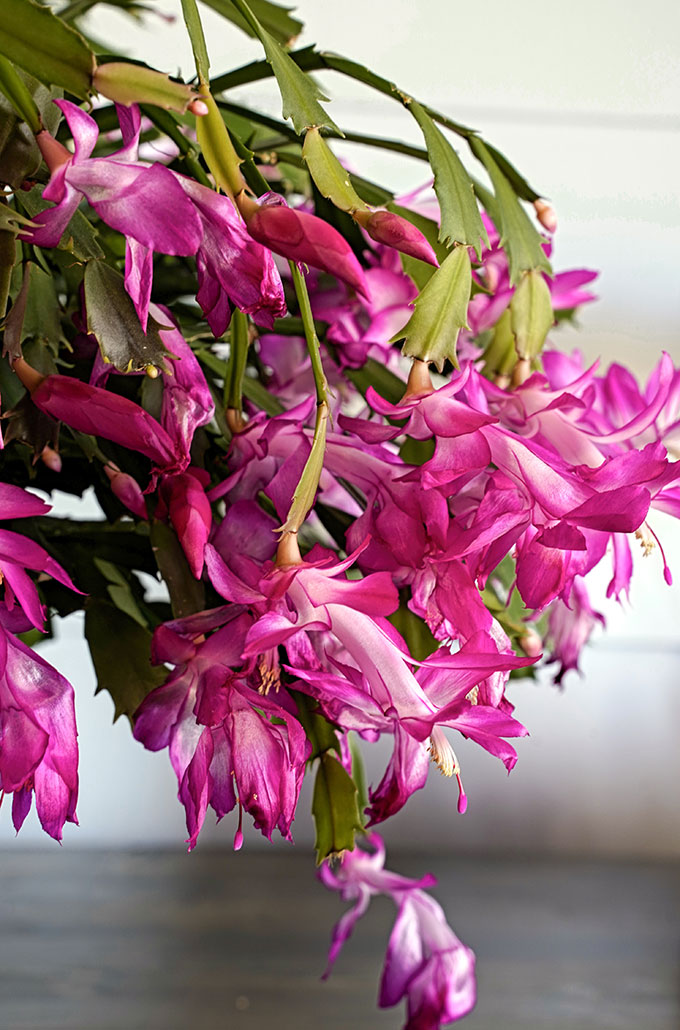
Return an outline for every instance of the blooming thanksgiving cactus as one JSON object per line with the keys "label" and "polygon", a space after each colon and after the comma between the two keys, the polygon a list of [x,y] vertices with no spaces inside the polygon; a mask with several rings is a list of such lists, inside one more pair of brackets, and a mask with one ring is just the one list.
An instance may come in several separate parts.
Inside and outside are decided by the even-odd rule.
{"label": "blooming thanksgiving cactus", "polygon": [[[0,303],[5,337],[0,376],[4,445],[0,499],[0,784],[18,831],[34,802],[44,831],[60,841],[65,821],[76,822],[78,759],[73,687],[34,650],[52,615],[85,610],[85,632],[97,676],[143,747],[169,753],[193,849],[210,806],[219,820],[231,813],[234,848],[243,846],[243,813],[265,837],[291,837],[303,777],[312,774],[317,856],[322,882],[354,904],[334,930],[328,969],[374,894],[389,894],[397,907],[380,986],[380,1006],[407,1002],[407,1028],[434,1028],[465,1016],[475,1002],[474,955],[452,932],[427,886],[385,870],[379,826],[425,785],[431,763],[457,782],[458,812],[468,806],[454,741],[461,734],[512,769],[518,759],[512,740],[527,733],[507,694],[510,677],[533,675],[539,661],[556,663],[556,680],[578,667],[579,654],[600,616],[588,598],[587,575],[602,561],[612,568],[607,595],[627,595],[634,537],[651,550],[655,509],[680,515],[680,474],[670,455],[679,442],[680,376],[664,356],[644,389],[619,365],[603,373],[546,342],[555,325],[592,298],[590,270],[554,271],[551,264],[555,214],[507,159],[477,133],[426,106],[353,61],[313,49],[289,50],[302,25],[268,0],[208,0],[224,17],[263,43],[264,59],[213,78],[195,0],[181,2],[196,61],[196,79],[187,85],[119,56],[96,57],[74,23],[90,4],[68,4],[61,18],[32,0],[4,0],[0,30]],[[347,76],[397,101],[422,129],[424,148],[341,131],[309,73],[323,70]],[[434,183],[401,197],[345,168],[333,152],[332,139],[342,137],[429,161]],[[284,122],[230,103],[229,88],[271,76],[280,89]],[[51,518],[42,496],[57,488],[77,496],[92,487],[103,512],[98,522]],[[364,786],[359,745],[386,735],[393,753],[379,782]],[[166,582],[167,601],[148,600],[140,576],[151,573]]]}

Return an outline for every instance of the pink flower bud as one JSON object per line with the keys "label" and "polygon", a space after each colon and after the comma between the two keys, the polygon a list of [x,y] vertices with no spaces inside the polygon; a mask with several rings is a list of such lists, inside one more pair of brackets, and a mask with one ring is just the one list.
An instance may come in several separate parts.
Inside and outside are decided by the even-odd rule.
{"label": "pink flower bud", "polygon": [[190,102],[188,109],[195,117],[203,117],[208,115],[209,111],[208,107],[204,101],[199,99],[197,99]]}
{"label": "pink flower bud", "polygon": [[529,657],[537,658],[543,653],[543,640],[533,627],[527,627],[526,630],[519,639],[519,645]]}
{"label": "pink flower bud", "polygon": [[360,264],[347,242],[333,227],[314,215],[287,207],[284,200],[276,194],[268,194],[258,207],[242,208],[250,236],[276,253],[290,260],[315,267],[334,275],[364,297],[368,297],[368,290]]}
{"label": "pink flower bud", "polygon": [[56,473],[60,473],[62,469],[62,461],[59,452],[48,445],[45,445],[40,455],[40,458],[46,467]]}
{"label": "pink flower bud", "polygon": [[110,481],[112,491],[119,501],[134,514],[143,519],[147,518],[146,507],[141,489],[133,477],[119,470],[117,466],[111,464],[105,466],[104,470]]}
{"label": "pink flower bud", "polygon": [[537,199],[534,203],[537,219],[546,231],[552,234],[556,231],[557,225],[557,219],[555,210],[549,203],[541,199]]}
{"label": "pink flower bud", "polygon": [[210,480],[201,469],[191,469],[186,472],[165,478],[161,485],[161,496],[167,507],[170,520],[185,554],[193,576],[199,580],[203,570],[205,546],[208,539],[212,523],[212,515],[210,503],[204,491],[202,479]]}
{"label": "pink flower bud", "polygon": [[392,247],[400,252],[421,260],[437,267],[438,261],[431,246],[423,234],[412,224],[401,216],[386,210],[374,211],[362,224],[371,238],[381,244]]}
{"label": "pink flower bud", "polygon": [[178,466],[178,456],[172,440],[160,424],[142,408],[128,399],[98,387],[91,386],[77,379],[57,374],[42,376],[29,366],[22,358],[14,363],[14,368],[22,382],[31,391],[34,402],[41,410],[81,432],[103,437],[144,454],[163,470]]}

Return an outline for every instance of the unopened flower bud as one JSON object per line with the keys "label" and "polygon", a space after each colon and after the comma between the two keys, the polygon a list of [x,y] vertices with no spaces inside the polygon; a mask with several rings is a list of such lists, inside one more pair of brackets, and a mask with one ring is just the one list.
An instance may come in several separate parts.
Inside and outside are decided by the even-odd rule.
{"label": "unopened flower bud", "polygon": [[40,458],[45,466],[55,473],[60,473],[62,469],[62,461],[60,455],[57,450],[46,444],[41,451]]}
{"label": "unopened flower bud", "polygon": [[537,219],[546,231],[552,234],[556,231],[557,225],[557,217],[554,208],[547,202],[541,199],[537,199],[534,203]]}
{"label": "unopened flower bud", "polygon": [[195,99],[190,102],[187,110],[197,117],[203,117],[208,115],[209,111],[207,104],[202,99]]}
{"label": "unopened flower bud", "polygon": [[146,507],[141,489],[134,478],[128,474],[123,472],[112,463],[103,467],[110,481],[112,491],[119,501],[134,514],[141,518],[146,519],[147,515]]}
{"label": "unopened flower bud", "polygon": [[309,265],[334,275],[364,297],[368,297],[368,288],[360,265],[350,246],[337,230],[321,219],[311,214],[288,207],[283,199],[275,194],[268,194],[258,206],[251,204],[245,207],[239,204],[250,234],[253,238],[276,253],[292,261]]}
{"label": "unopened flower bud", "polygon": [[392,212],[385,210],[372,211],[367,218],[358,219],[373,240],[381,244],[392,247],[400,252],[421,260],[437,267],[438,261],[431,246],[423,234],[411,223],[402,217]]}
{"label": "unopened flower bud", "polygon": [[543,640],[533,627],[528,627],[519,639],[518,643],[527,656],[534,658],[539,657],[543,651]]}

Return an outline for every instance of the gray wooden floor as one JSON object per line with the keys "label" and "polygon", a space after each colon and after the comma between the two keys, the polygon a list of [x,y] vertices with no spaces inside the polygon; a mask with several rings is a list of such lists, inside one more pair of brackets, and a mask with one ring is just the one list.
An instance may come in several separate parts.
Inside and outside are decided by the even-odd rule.
{"label": "gray wooden floor", "polygon": [[[26,852],[8,849],[0,854],[0,1025],[3,1030],[294,1030],[367,1030],[402,1027],[402,1008],[379,1013],[375,1006],[377,983],[394,909],[381,899],[358,926],[328,983],[320,982],[331,927],[344,905],[314,882],[311,858],[302,853],[196,851],[192,856],[166,852]],[[391,868],[414,876],[431,869],[441,880],[436,893],[457,933],[477,951],[480,995],[477,1010],[460,1025],[471,1030],[679,1030],[678,972],[680,965],[680,874],[670,865],[643,865],[402,856],[391,854]]]}

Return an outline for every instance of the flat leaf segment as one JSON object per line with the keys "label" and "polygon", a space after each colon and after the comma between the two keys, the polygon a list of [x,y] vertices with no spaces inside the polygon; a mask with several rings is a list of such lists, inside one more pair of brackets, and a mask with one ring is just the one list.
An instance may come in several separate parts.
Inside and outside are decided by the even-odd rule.
{"label": "flat leaf segment", "polygon": [[54,15],[49,9],[30,0],[2,0],[0,15],[0,53],[47,85],[58,85],[84,100],[90,92],[95,65],[94,55],[81,35]]}

